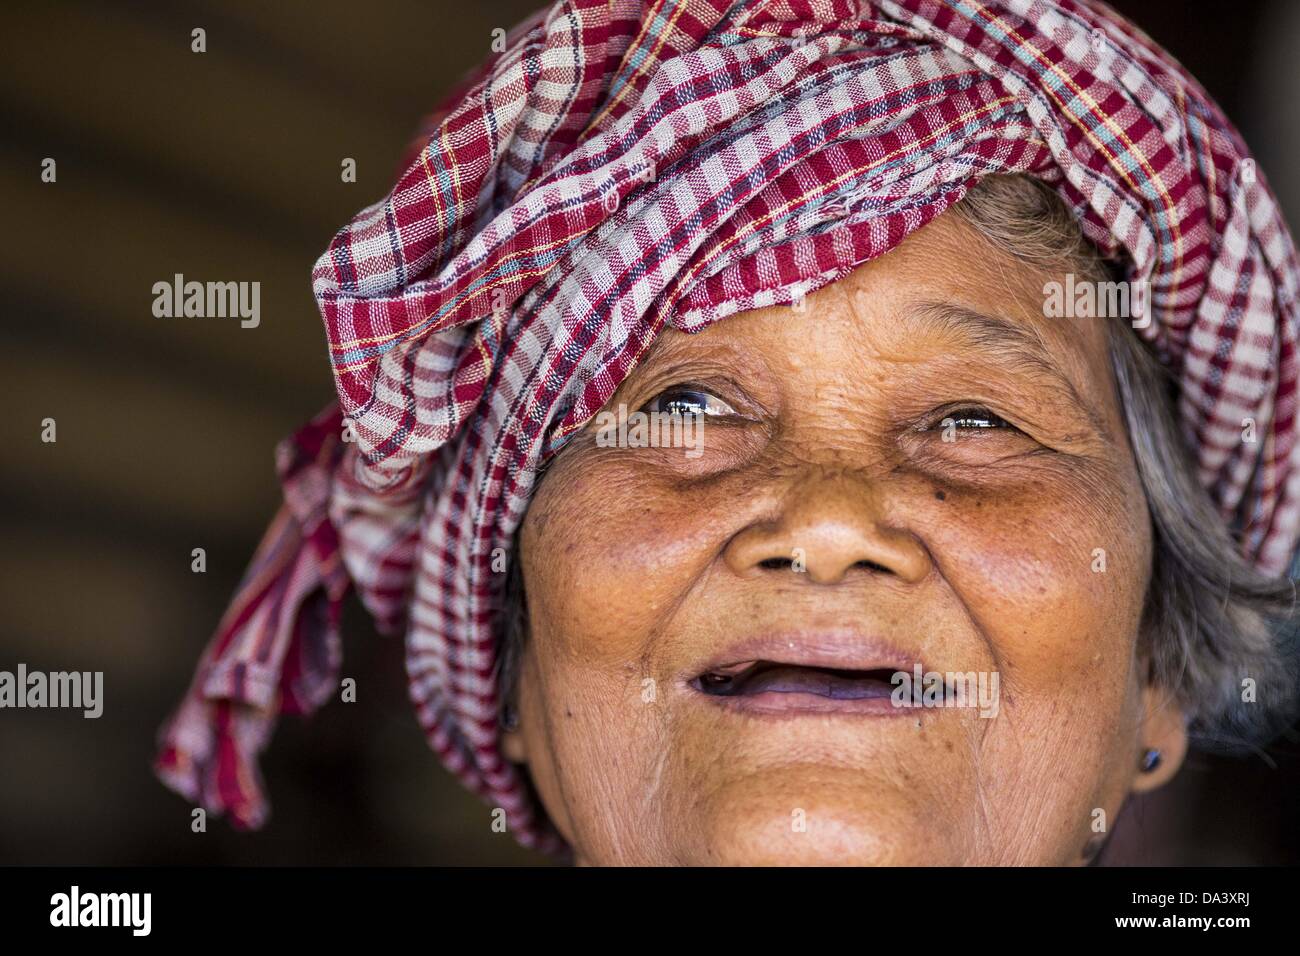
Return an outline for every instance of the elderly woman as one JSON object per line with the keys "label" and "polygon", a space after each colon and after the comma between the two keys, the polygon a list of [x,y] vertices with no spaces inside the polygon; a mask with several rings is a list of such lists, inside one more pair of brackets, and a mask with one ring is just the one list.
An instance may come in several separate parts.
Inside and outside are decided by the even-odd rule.
{"label": "elderly woman", "polygon": [[279,712],[310,712],[337,690],[339,604],[354,586],[382,631],[406,633],[411,695],[434,750],[522,842],[589,864],[843,863],[1074,864],[1092,859],[1127,797],[1170,780],[1190,747],[1258,746],[1289,717],[1295,686],[1290,563],[1300,532],[1295,406],[1297,263],[1289,234],[1241,139],[1196,83],[1145,36],[1098,3],[958,0],[567,0],[537,14],[431,118],[393,190],[339,233],[313,272],[340,400],[279,449],[285,500],[163,741],[157,770],[174,789],[247,827],[266,817],[255,761]]}

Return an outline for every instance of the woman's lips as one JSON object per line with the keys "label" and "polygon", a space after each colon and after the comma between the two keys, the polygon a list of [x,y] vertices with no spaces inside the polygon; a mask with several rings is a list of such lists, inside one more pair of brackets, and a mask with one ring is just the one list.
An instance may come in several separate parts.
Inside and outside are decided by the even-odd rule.
{"label": "woman's lips", "polygon": [[892,696],[895,686],[894,673],[912,670],[915,658],[888,644],[855,632],[821,632],[775,635],[737,640],[690,669],[685,680],[690,689],[730,709],[756,713],[792,714],[807,713],[866,714],[903,716],[910,708],[896,707]]}
{"label": "woman's lips", "polygon": [[775,713],[875,713],[898,710],[892,700],[894,671],[889,669],[853,670],[800,666],[768,661],[755,661],[702,675],[691,684],[704,695],[724,699],[728,706],[749,711]]}

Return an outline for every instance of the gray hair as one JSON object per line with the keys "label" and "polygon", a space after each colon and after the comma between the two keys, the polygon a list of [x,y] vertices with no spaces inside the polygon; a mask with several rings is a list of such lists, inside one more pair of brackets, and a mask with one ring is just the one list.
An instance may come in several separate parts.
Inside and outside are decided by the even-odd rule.
{"label": "gray hair", "polygon": [[[1175,417],[1176,383],[1126,320],[1107,321],[1111,362],[1138,474],[1150,513],[1154,544],[1153,565],[1137,647],[1149,684],[1166,690],[1185,714],[1191,745],[1210,751],[1241,752],[1262,747],[1287,728],[1295,716],[1300,631],[1293,615],[1296,593],[1291,578],[1263,576],[1242,557],[1227,526],[1201,483]],[[952,210],[991,242],[1021,261],[1045,268],[1066,266],[1079,275],[1099,282],[1123,278],[1123,264],[1105,260],[1084,236],[1074,215],[1049,185],[1026,175],[992,175],[980,181]],[[498,681],[503,726],[511,722],[528,622],[517,534],[503,595]]]}

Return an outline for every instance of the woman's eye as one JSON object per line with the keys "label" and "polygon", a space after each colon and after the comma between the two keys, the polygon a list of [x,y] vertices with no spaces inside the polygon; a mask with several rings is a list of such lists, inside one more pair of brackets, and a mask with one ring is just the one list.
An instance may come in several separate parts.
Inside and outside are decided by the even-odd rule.
{"label": "woman's eye", "polygon": [[932,426],[930,430],[964,429],[1016,429],[1010,423],[985,408],[979,407],[971,407],[954,410],[945,414]]}
{"label": "woman's eye", "polygon": [[734,408],[724,401],[711,393],[700,389],[679,387],[674,387],[663,392],[647,404],[644,409],[648,412],[684,416],[728,416],[737,414]]}

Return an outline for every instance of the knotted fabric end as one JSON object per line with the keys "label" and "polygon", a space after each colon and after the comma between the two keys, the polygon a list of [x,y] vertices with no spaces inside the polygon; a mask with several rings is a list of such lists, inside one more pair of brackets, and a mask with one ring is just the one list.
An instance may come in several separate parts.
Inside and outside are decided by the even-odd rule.
{"label": "knotted fabric end", "polygon": [[262,540],[230,606],[202,658],[186,696],[161,732],[154,771],[167,786],[210,812],[228,815],[233,825],[242,829],[260,828],[269,814],[257,762],[281,713],[310,715],[337,687],[341,654],[339,624],[342,602],[351,586],[339,555],[338,536],[327,514],[333,474],[342,452],[340,411],[334,404],[280,445],[276,455],[285,501]]}

